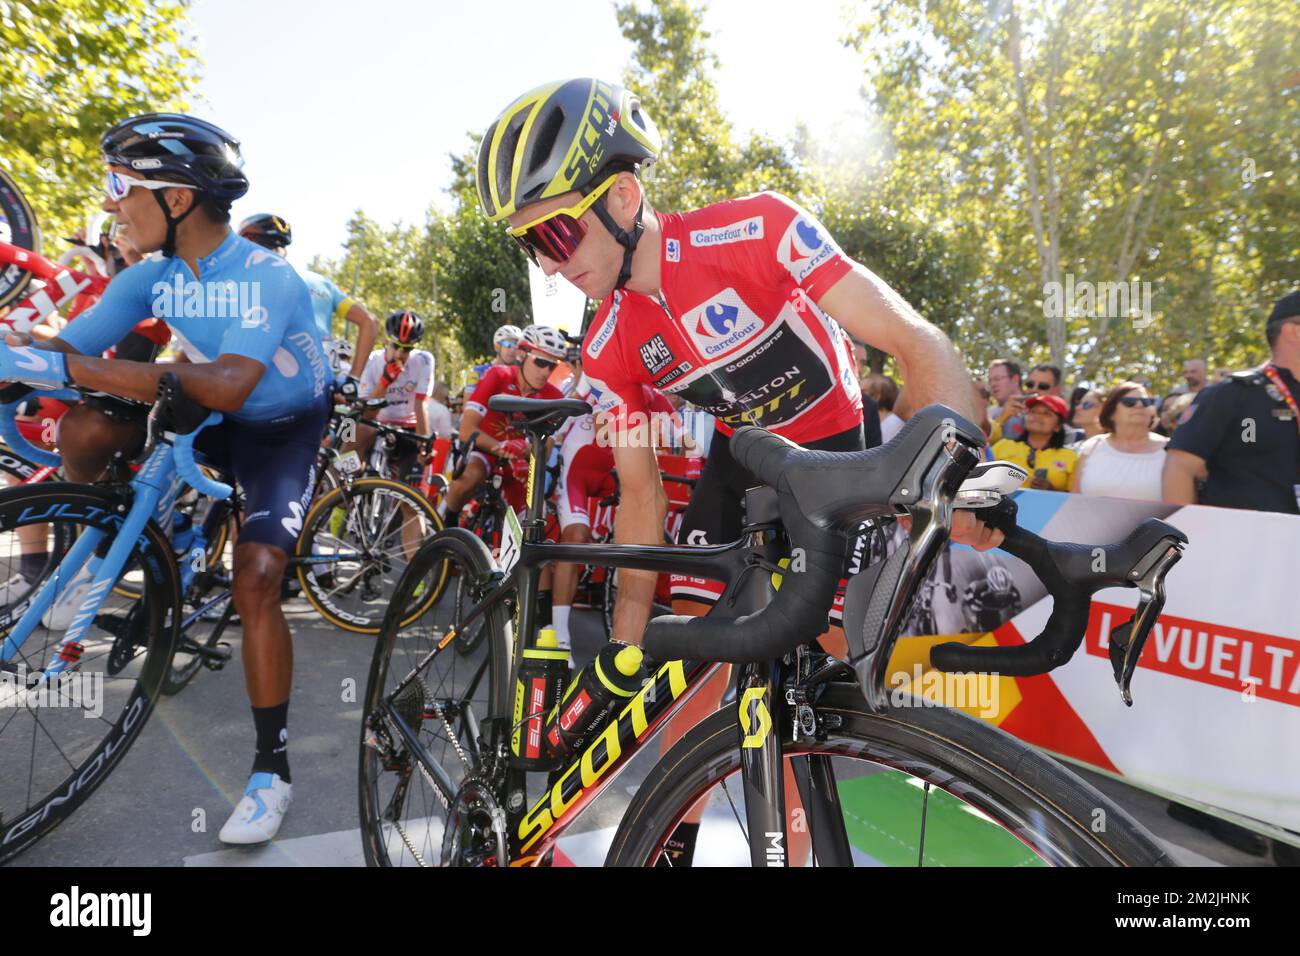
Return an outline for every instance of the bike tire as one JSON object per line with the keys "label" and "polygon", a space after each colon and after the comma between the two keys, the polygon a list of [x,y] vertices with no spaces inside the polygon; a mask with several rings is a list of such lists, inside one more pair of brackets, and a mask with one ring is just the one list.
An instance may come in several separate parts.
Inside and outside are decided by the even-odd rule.
{"label": "bike tire", "polygon": [[[152,520],[146,526],[125,566],[141,576],[142,601],[112,605],[111,588],[84,639],[80,659],[70,670],[99,685],[101,709],[97,720],[88,720],[74,707],[34,707],[10,701],[9,716],[0,731],[0,764],[7,770],[0,780],[0,863],[6,862],[41,839],[71,815],[109,775],[139,735],[155,707],[177,639],[179,579],[167,539]],[[27,524],[68,524],[71,532],[93,527],[112,537],[120,526],[121,496],[108,487],[52,482],[9,489],[0,494],[0,562],[16,560],[14,528]],[[62,632],[41,622],[25,641],[14,658],[29,674],[43,669]],[[143,645],[121,640],[107,622],[119,628],[132,607],[144,608]],[[0,622],[0,637],[7,636],[20,616],[16,611]]]}
{"label": "bike tire", "polygon": [[[498,737],[509,730],[508,682],[513,644],[511,618],[506,601],[496,602],[480,620],[486,638],[475,641],[478,652],[468,659],[445,645],[423,661],[447,626],[458,627],[459,618],[445,619],[455,597],[450,593],[413,625],[402,624],[396,609],[411,596],[417,584],[441,567],[456,565],[458,577],[482,594],[496,584],[491,556],[481,542],[464,529],[448,529],[426,542],[407,567],[375,645],[365,693],[359,753],[358,798],[362,839],[367,866],[425,865],[427,857],[440,857],[441,835],[429,814],[414,819],[421,830],[422,851],[401,825],[412,782],[418,787],[427,781],[434,796],[452,806],[455,793],[443,793],[429,773],[418,773],[411,754],[393,741],[401,739],[379,709],[382,701],[413,663],[425,661],[419,679],[420,699],[409,706],[413,721],[418,716],[421,746],[462,783],[483,769],[481,754],[495,754]],[[431,691],[444,716],[433,715],[425,690]],[[450,703],[457,703],[457,718],[446,717]],[[403,777],[406,781],[399,803],[397,791]],[[391,783],[393,793],[383,793]],[[474,757],[467,761],[459,753]]]}
{"label": "bike tire", "polygon": [[[323,618],[338,628],[359,634],[374,635],[379,634],[383,619],[393,600],[398,575],[386,573],[382,580],[392,582],[385,594],[370,607],[354,610],[342,608],[333,589],[318,579],[318,568],[328,562],[311,560],[315,554],[328,554],[330,539],[342,546],[343,541],[331,524],[335,508],[344,511],[342,528],[345,534],[358,523],[364,524],[362,509],[368,502],[385,495],[409,508],[425,522],[424,539],[441,531],[443,524],[436,511],[423,496],[402,483],[383,478],[367,477],[337,488],[318,497],[304,518],[303,525],[295,546],[294,561],[296,575],[304,597]],[[403,623],[414,621],[438,600],[446,586],[448,571],[444,568],[426,583],[428,590],[413,598],[414,604],[404,612]],[[394,557],[381,554],[364,556],[363,570],[357,572],[350,584],[353,591],[362,572],[370,574],[370,565],[392,565]],[[317,550],[318,536],[324,544]]]}
{"label": "bike tire", "polygon": [[[902,773],[949,793],[976,810],[1051,865],[1172,866],[1172,861],[1148,831],[1108,798],[1058,762],[990,724],[943,707],[894,707],[878,715],[870,711],[856,684],[829,684],[816,709],[821,716],[836,715],[843,722],[823,740],[791,741],[791,721],[779,721],[787,755],[820,754],[869,762]],[[665,841],[702,795],[739,771],[740,740],[736,708],[722,708],[686,734],[650,772],[622,818],[605,861],[610,866],[655,866]],[[1095,829],[1097,820],[1104,821],[1100,833]]]}
{"label": "bike tire", "polygon": [[[0,240],[39,254],[41,248],[40,233],[32,208],[13,181],[4,171],[0,169]],[[0,310],[20,299],[26,291],[32,279],[31,273],[16,265],[0,268]]]}

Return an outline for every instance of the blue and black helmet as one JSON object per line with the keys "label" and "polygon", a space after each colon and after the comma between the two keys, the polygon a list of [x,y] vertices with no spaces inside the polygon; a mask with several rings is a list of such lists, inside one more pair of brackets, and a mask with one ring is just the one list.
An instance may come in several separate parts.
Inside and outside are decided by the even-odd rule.
{"label": "blue and black helmet", "polygon": [[292,231],[287,221],[276,215],[267,213],[259,213],[244,219],[236,230],[242,237],[269,248],[283,248],[292,244]]}
{"label": "blue and black helmet", "polygon": [[249,188],[249,181],[242,171],[243,161],[238,140],[212,123],[186,115],[174,113],[150,113],[129,118],[110,128],[101,139],[101,151],[106,162],[127,167],[149,179],[176,177],[197,187],[200,192],[220,202],[228,204],[242,197]]}

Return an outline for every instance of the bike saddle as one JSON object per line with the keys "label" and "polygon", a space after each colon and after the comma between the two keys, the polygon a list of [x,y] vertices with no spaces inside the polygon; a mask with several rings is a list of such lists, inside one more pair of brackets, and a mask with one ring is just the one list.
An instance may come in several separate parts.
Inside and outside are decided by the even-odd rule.
{"label": "bike saddle", "polygon": [[591,407],[586,401],[577,399],[539,399],[516,396],[496,395],[489,399],[488,407],[492,410],[511,416],[512,424],[525,430],[548,434],[556,430],[565,419],[591,413]]}
{"label": "bike saddle", "polygon": [[936,444],[954,440],[975,452],[984,446],[984,436],[979,429],[947,406],[933,405],[919,410],[888,444],[860,452],[827,452],[805,449],[761,428],[738,428],[732,439],[733,457],[754,462],[753,473],[777,489],[794,495],[804,516],[815,526],[826,530],[845,531],[866,520],[897,512],[918,502],[925,472],[932,465]]}

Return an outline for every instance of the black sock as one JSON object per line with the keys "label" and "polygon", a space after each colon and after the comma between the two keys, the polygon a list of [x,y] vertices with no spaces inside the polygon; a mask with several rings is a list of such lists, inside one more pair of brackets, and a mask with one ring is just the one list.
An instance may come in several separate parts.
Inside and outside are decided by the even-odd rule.
{"label": "black sock", "polygon": [[289,704],[287,700],[281,704],[264,708],[252,707],[257,741],[252,773],[266,772],[278,774],[285,783],[291,783],[287,753],[287,713]]}
{"label": "black sock", "polygon": [[451,528],[459,527],[460,517],[460,510],[451,510],[450,508],[445,512],[444,521],[444,528]]}
{"label": "black sock", "polygon": [[49,559],[49,555],[45,553],[38,553],[34,554],[21,554],[20,559],[20,573],[30,581],[35,580],[39,577]]}
{"label": "black sock", "polygon": [[658,867],[690,867],[698,834],[699,824],[683,822],[678,824],[672,835],[666,843],[656,865]]}
{"label": "black sock", "polygon": [[549,626],[552,622],[552,590],[540,590],[538,594],[536,606],[537,608],[537,616],[536,620],[538,628]]}

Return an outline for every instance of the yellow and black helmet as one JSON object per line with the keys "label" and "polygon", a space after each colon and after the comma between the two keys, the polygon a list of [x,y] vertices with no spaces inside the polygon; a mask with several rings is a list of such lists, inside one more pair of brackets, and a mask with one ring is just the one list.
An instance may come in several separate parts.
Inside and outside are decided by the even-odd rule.
{"label": "yellow and black helmet", "polygon": [[657,159],[662,141],[653,122],[643,111],[638,96],[622,87],[590,77],[550,83],[524,94],[503,111],[487,130],[480,145],[477,163],[477,185],[480,202],[489,221],[499,222],[527,205],[572,191],[589,192],[609,173],[625,170],[634,172]]}

